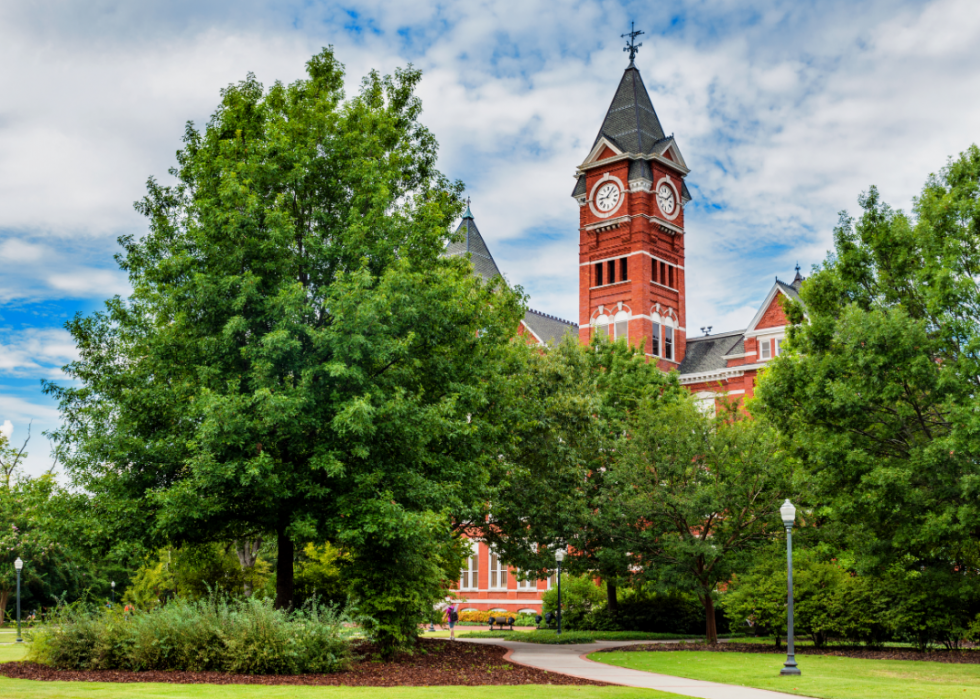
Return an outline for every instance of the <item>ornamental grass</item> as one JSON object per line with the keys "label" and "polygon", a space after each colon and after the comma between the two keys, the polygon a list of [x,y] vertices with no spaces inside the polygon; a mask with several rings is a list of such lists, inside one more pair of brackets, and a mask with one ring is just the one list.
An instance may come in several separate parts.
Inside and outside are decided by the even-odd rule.
{"label": "ornamental grass", "polygon": [[27,660],[61,669],[153,671],[212,671],[242,674],[283,674],[331,673],[348,669],[351,659],[350,638],[355,629],[347,612],[313,603],[299,610],[290,612],[274,609],[271,600],[250,599],[238,601],[213,599],[197,601],[177,599],[151,610],[131,614],[78,604],[65,606],[56,611],[48,627],[30,635],[31,645]]}

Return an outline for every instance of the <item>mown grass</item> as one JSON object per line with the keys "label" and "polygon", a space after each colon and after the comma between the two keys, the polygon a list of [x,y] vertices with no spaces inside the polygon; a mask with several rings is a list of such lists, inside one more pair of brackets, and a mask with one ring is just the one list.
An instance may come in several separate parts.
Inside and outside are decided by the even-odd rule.
{"label": "mown grass", "polygon": [[691,651],[619,651],[590,654],[589,659],[626,668],[689,678],[785,692],[823,699],[939,699],[958,697],[965,699],[980,699],[980,664],[952,664],[935,662],[857,659],[832,656],[796,656],[802,675],[798,677],[785,677],[778,675],[786,656],[778,654],[768,654]]}
{"label": "mown grass", "polygon": [[634,632],[568,631],[559,635],[553,630],[541,630],[539,631],[499,631],[469,632],[457,633],[458,637],[501,639],[513,641],[547,644],[573,644],[590,643],[598,641],[668,640],[689,639],[690,636],[662,633]]}
{"label": "mown grass", "polygon": [[27,654],[27,644],[15,644],[17,645],[0,646],[0,662],[7,662],[24,660]]}

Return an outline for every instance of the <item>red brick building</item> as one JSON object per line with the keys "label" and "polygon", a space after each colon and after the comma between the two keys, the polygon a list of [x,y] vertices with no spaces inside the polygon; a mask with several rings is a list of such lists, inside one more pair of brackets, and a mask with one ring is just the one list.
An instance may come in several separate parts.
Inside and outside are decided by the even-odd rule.
{"label": "red brick building", "polygon": [[[585,344],[595,332],[636,345],[664,371],[677,370],[680,382],[689,388],[708,410],[723,396],[741,400],[753,394],[758,369],[779,353],[787,322],[781,303],[783,296],[796,300],[802,279],[798,267],[792,284],[776,281],[747,328],[728,332],[689,334],[686,314],[685,205],[692,199],[684,180],[689,172],[674,136],[665,133],[637,68],[631,61],[621,80],[589,153],[576,171],[577,181],[572,196],[579,205],[579,324],[529,309],[518,332],[545,346],[554,343],[567,333],[575,333]],[[463,610],[538,611],[551,580],[522,582],[485,544],[476,540],[466,571],[462,571],[458,591]],[[448,247],[447,254],[469,254],[479,275],[488,279],[500,273],[468,207],[457,232],[462,238]]]}

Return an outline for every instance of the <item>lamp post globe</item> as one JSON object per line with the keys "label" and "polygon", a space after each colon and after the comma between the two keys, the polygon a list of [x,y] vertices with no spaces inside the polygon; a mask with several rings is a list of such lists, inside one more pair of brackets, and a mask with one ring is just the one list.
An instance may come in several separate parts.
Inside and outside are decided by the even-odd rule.
{"label": "lamp post globe", "polygon": [[24,564],[21,558],[19,557],[15,560],[14,565],[16,572],[16,606],[17,632],[16,643],[22,643],[23,641],[21,633],[21,603],[20,599],[21,577],[21,573]]}
{"label": "lamp post globe", "polygon": [[114,590],[116,585],[117,584],[113,581],[110,582],[111,592],[111,601],[113,607],[114,605]]}
{"label": "lamp post globe", "polygon": [[787,570],[788,574],[787,585],[787,659],[779,674],[783,675],[801,675],[795,659],[794,627],[792,544],[792,529],[795,522],[796,509],[788,498],[780,508],[781,519],[786,530],[787,540]]}
{"label": "lamp post globe", "polygon": [[786,499],[780,509],[781,518],[785,527],[790,528],[794,525],[796,512],[795,506],[791,503],[789,499]]}
{"label": "lamp post globe", "polygon": [[561,635],[561,611],[562,607],[561,584],[561,565],[565,558],[566,552],[560,548],[556,551],[555,556],[557,563],[557,583],[558,597],[557,620],[557,635]]}

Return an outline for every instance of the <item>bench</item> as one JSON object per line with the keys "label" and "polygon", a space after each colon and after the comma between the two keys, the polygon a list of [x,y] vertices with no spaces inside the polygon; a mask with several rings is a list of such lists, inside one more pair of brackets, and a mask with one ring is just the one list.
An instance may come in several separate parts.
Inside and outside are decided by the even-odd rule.
{"label": "bench", "polygon": [[504,626],[510,626],[510,630],[513,631],[513,627],[516,620],[513,616],[505,617],[500,617],[490,616],[488,619],[490,629],[488,630],[492,631],[495,624],[499,626],[500,630],[504,630]]}

